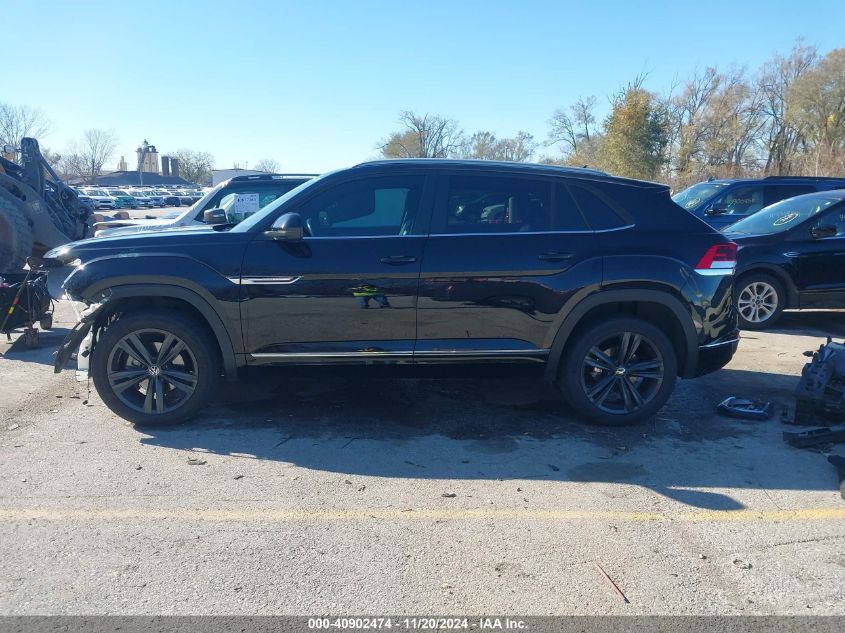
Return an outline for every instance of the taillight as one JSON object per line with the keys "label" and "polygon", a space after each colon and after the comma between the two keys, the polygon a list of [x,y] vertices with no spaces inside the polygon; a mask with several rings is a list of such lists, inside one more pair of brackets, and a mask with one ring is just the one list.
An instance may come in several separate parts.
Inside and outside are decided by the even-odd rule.
{"label": "taillight", "polygon": [[733,270],[736,266],[737,244],[730,242],[721,244],[714,245],[709,248],[696,266],[696,271],[722,271]]}

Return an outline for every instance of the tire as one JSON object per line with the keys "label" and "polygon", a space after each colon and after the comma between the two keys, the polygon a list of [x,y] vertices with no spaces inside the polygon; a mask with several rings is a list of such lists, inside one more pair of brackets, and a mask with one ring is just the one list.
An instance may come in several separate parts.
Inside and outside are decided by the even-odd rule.
{"label": "tire", "polygon": [[735,283],[734,290],[734,298],[739,320],[740,329],[753,330],[760,330],[771,327],[780,319],[786,300],[786,294],[783,284],[773,276],[762,272],[752,272],[741,276]]}
{"label": "tire", "polygon": [[[645,320],[635,317],[610,317],[575,332],[563,360],[558,381],[563,397],[575,411],[593,423],[610,426],[624,426],[634,424],[652,416],[665,404],[673,390],[678,371],[677,354],[668,337],[659,329]],[[623,344],[628,350],[624,359],[619,357]],[[631,371],[636,367],[639,374]]]}
{"label": "tire", "polygon": [[0,273],[7,272],[19,272],[23,269],[27,258],[32,252],[33,241],[32,234],[32,228],[19,205],[0,192]]}
{"label": "tire", "polygon": [[[123,315],[103,332],[92,354],[91,370],[95,386],[100,396],[109,409],[122,418],[139,425],[170,425],[186,421],[208,402],[219,379],[218,351],[215,342],[195,320],[177,311],[162,309],[151,309]],[[184,346],[173,359],[159,357],[167,340],[169,355],[173,353],[180,342]]]}

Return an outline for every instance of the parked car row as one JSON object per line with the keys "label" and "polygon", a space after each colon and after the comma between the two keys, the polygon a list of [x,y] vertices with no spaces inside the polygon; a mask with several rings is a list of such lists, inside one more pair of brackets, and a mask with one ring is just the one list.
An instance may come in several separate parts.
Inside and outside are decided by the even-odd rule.
{"label": "parked car row", "polygon": [[102,187],[89,187],[83,186],[74,188],[81,200],[86,203],[94,210],[107,209],[120,209],[129,208],[133,209],[175,206],[189,206],[196,203],[205,193],[198,189],[163,189],[134,187],[130,188]]}
{"label": "parked car row", "polygon": [[94,225],[95,236],[102,236],[189,226],[204,226],[206,222],[204,216],[206,211],[217,210],[227,223],[237,223],[248,217],[276,199],[314,177],[314,174],[256,174],[258,175],[238,176],[219,184],[211,190],[189,209],[183,212],[175,212],[159,218],[113,219],[99,222]]}

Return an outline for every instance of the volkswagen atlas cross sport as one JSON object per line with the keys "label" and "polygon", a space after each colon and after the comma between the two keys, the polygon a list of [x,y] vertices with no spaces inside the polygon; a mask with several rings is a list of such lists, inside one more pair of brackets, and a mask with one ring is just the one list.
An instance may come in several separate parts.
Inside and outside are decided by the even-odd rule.
{"label": "volkswagen atlas cross sport", "polygon": [[672,202],[667,186],[609,176],[597,171],[515,163],[417,159],[373,162],[326,174],[297,187],[238,224],[222,224],[205,231],[179,230],[81,240],[47,254],[50,287],[89,306],[56,355],[57,372],[77,349],[80,368],[89,372],[104,403],[119,416],[137,423],[170,423],[187,419],[208,401],[219,378],[235,380],[241,367],[274,365],[391,366],[452,365],[480,368],[495,364],[519,377],[536,365],[578,414],[597,423],[622,426],[651,416],[666,403],[678,377],[691,378],[724,366],[736,350],[739,335],[731,296],[736,247],[730,240]]}

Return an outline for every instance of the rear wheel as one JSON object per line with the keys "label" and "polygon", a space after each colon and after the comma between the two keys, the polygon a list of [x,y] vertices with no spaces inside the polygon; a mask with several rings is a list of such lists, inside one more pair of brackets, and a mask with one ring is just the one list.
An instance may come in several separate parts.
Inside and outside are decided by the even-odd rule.
{"label": "rear wheel", "polygon": [[148,310],[122,316],[104,331],[93,352],[91,366],[94,382],[100,396],[108,407],[119,416],[137,424],[173,424],[186,420],[208,402],[219,376],[216,349],[209,335],[193,320],[178,312],[166,310]]}
{"label": "rear wheel", "polygon": [[742,329],[758,330],[773,326],[779,319],[785,306],[785,293],[783,285],[773,276],[763,273],[749,273],[741,277],[735,284],[735,300],[739,318],[739,324]]}
{"label": "rear wheel", "polygon": [[564,397],[576,411],[591,421],[602,425],[619,426],[633,424],[653,415],[665,404],[672,392],[677,375],[677,357],[670,340],[661,330],[648,322],[635,317],[613,317],[598,322],[587,329],[574,334],[576,338],[568,349],[561,368],[559,383]]}

